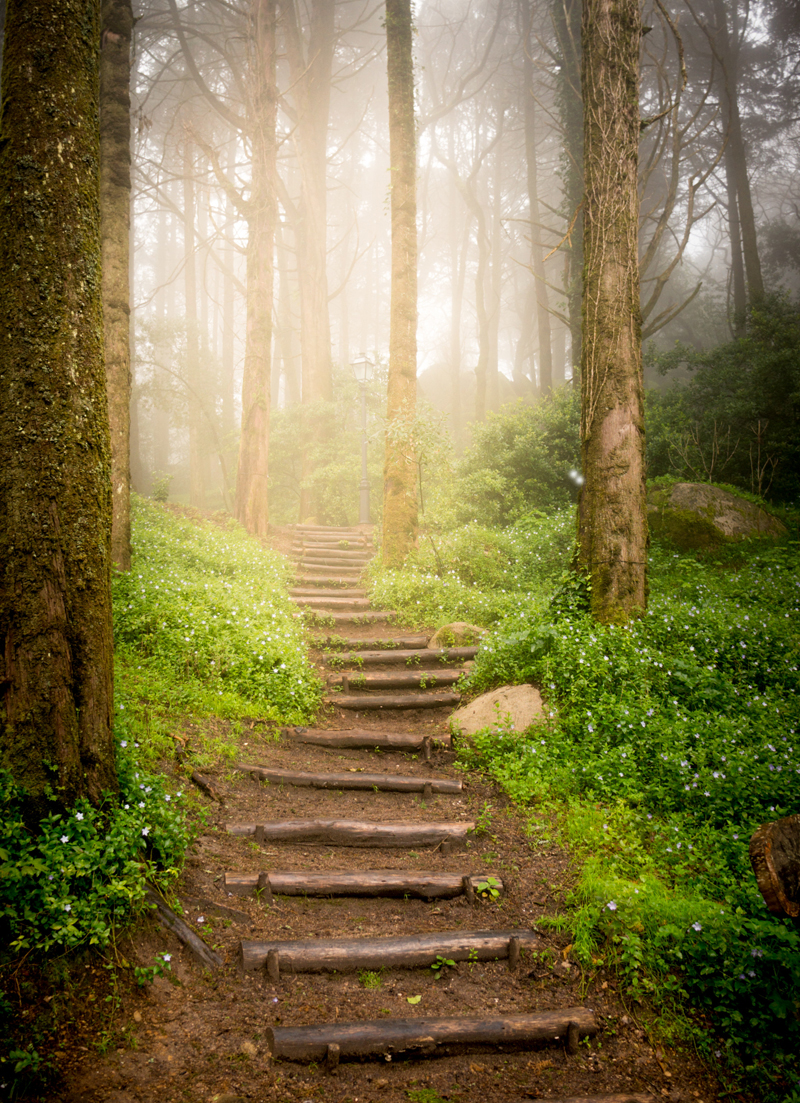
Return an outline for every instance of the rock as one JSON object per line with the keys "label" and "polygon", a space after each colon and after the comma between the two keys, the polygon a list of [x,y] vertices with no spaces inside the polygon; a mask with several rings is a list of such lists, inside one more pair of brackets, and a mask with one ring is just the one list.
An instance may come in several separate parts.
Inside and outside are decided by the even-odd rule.
{"label": "rock", "polygon": [[486,634],[486,629],[463,622],[454,622],[439,628],[429,641],[427,647],[431,649],[468,646],[478,643]]}
{"label": "rock", "polygon": [[240,1047],[240,1052],[249,1058],[254,1058],[258,1055],[258,1050],[255,1044],[250,1041],[244,1041]]}
{"label": "rock", "polygon": [[755,537],[780,537],[788,531],[779,520],[757,505],[731,492],[710,484],[700,483],[677,483],[667,487],[655,486],[648,489],[648,521],[652,535],[667,539],[683,550],[702,549]]}
{"label": "rock", "polygon": [[451,727],[463,735],[472,735],[486,727],[494,727],[510,718],[512,727],[520,733],[535,721],[543,719],[546,714],[539,690],[531,685],[519,685],[502,687],[482,695],[454,712],[450,718]]}

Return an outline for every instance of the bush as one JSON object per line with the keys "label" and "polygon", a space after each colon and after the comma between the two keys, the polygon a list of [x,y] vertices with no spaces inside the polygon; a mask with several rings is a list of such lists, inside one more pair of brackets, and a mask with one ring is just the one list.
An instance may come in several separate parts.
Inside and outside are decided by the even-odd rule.
{"label": "bush", "polygon": [[457,464],[455,489],[455,523],[475,522],[487,526],[509,524],[534,510],[549,511],[567,506],[575,498],[575,485],[569,474],[577,472],[580,454],[579,441],[580,404],[578,391],[564,386],[547,398],[531,404],[518,401],[489,414],[484,422],[472,426],[472,443]]}

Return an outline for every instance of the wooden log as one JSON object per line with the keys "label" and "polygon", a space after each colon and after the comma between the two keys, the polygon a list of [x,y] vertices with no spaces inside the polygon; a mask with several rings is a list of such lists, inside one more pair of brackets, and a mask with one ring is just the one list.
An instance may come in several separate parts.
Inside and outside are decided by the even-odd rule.
{"label": "wooden log", "polygon": [[370,600],[365,597],[334,597],[326,596],[292,596],[291,600],[298,606],[316,611],[353,611],[358,612],[370,609]]}
{"label": "wooden log", "polygon": [[378,694],[359,696],[347,696],[343,694],[325,698],[326,703],[340,708],[361,711],[384,709],[411,709],[445,707],[452,707],[460,703],[460,694],[453,692],[446,693],[416,694]]}
{"label": "wooden log", "polygon": [[800,915],[800,814],[795,814],[763,825],[757,829],[751,838],[749,849],[750,860],[760,890],[770,912],[775,915],[796,918]]}
{"label": "wooden log", "polygon": [[362,821],[307,819],[299,819],[255,824],[227,824],[226,829],[229,834],[240,836],[255,836],[257,842],[298,842],[320,845],[370,847],[399,847],[435,846],[447,839],[462,843],[475,827],[475,822],[439,822],[423,823],[393,822],[377,823]]}
{"label": "wooden log", "polygon": [[[473,902],[478,885],[486,881],[488,874],[470,875],[443,873],[432,871],[379,870],[317,873],[271,870],[269,874],[225,872],[223,876],[223,887],[229,894],[240,896],[252,894],[259,888],[261,876],[266,876],[273,894],[292,896],[315,896],[413,897],[430,900],[452,898],[471,891]],[[495,873],[494,877],[501,895],[504,890],[502,881]]]}
{"label": "wooden log", "polygon": [[582,1036],[596,1034],[598,1027],[593,1011],[582,1007],[572,1007],[557,1011],[549,1011],[531,1015],[514,1015],[490,1019],[468,1018],[418,1018],[379,1020],[300,1027],[267,1028],[267,1038],[272,1057],[301,1061],[318,1061],[324,1059],[329,1044],[340,1046],[340,1057],[377,1055],[423,1049],[432,1050],[438,1045],[498,1045],[521,1044],[558,1039],[565,1035],[570,1021],[576,1021]]}
{"label": "wooden log", "polygon": [[460,779],[444,779],[429,777],[414,777],[384,774],[355,773],[351,772],[323,774],[314,774],[238,763],[235,769],[256,779],[279,785],[325,789],[374,790],[402,792],[425,792],[428,786],[431,793],[453,794],[462,792],[463,784]]}
{"label": "wooden log", "polygon": [[[421,750],[425,740],[432,738],[417,732],[388,732],[359,729],[329,730],[313,730],[302,728],[283,728],[280,734],[296,742],[342,748],[374,748],[404,750]],[[442,734],[434,737],[434,741],[448,750],[452,747],[450,734]]]}
{"label": "wooden log", "polygon": [[435,665],[447,662],[464,662],[475,658],[478,648],[472,647],[441,649],[429,649],[425,647],[404,649],[365,651],[329,652],[324,654],[323,659],[327,665],[352,664],[362,663],[366,665],[375,664],[406,663],[413,667],[417,665]]}
{"label": "wooden log", "polygon": [[191,781],[207,795],[211,799],[216,801],[223,806],[225,805],[225,800],[219,793],[211,782],[196,771],[191,772]]}
{"label": "wooden log", "polygon": [[346,624],[360,624],[379,623],[387,620],[397,615],[394,610],[369,610],[346,612],[319,610],[306,608],[294,615],[299,616],[305,615],[313,619],[323,620],[328,622]]}
{"label": "wooden log", "polygon": [[342,684],[342,679],[346,677],[351,690],[361,690],[407,688],[433,689],[456,684],[465,673],[461,669],[439,669],[434,671],[427,670],[423,671],[410,670],[368,673],[354,672],[339,676],[331,674],[328,681],[329,685]]}
{"label": "wooden log", "polygon": [[179,917],[175,914],[154,890],[146,889],[145,898],[156,910],[156,916],[160,924],[173,933],[184,945],[188,946],[198,960],[204,965],[213,971],[222,965],[223,959]]}
{"label": "wooden log", "polygon": [[425,968],[434,964],[439,956],[454,961],[507,959],[510,942],[515,938],[525,948],[538,948],[542,941],[532,930],[515,929],[492,931],[447,931],[407,937],[382,937],[376,938],[242,941],[240,945],[240,963],[246,973],[264,968],[270,953],[277,952],[281,973],[320,972],[352,972],[364,969],[397,968]]}
{"label": "wooden log", "polygon": [[366,597],[366,592],[363,587],[351,588],[339,587],[327,589],[319,586],[290,587],[289,594],[292,597],[320,597],[329,596],[338,598],[349,597]]}
{"label": "wooden log", "polygon": [[529,1103],[656,1103],[664,1098],[647,1093],[631,1092],[561,1097],[538,1097],[531,1099]]}
{"label": "wooden log", "polygon": [[353,651],[372,650],[380,650],[386,652],[395,651],[404,649],[416,651],[427,650],[428,637],[423,635],[417,635],[397,636],[389,638],[346,638],[331,636],[327,637],[316,635],[313,641],[321,647],[333,647],[345,645]]}

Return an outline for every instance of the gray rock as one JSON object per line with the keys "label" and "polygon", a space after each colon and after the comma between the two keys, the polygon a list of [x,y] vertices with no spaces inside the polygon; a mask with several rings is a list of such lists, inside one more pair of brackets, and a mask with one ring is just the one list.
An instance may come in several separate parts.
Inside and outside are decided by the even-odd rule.
{"label": "gray rock", "polygon": [[453,622],[439,628],[429,641],[427,647],[431,649],[468,646],[479,643],[486,634],[486,629],[463,622]]}
{"label": "gray rock", "polygon": [[486,727],[495,727],[510,716],[512,726],[517,731],[522,732],[533,722],[545,718],[546,713],[539,690],[533,685],[518,685],[501,687],[482,695],[454,712],[450,718],[451,728],[463,735],[473,735]]}
{"label": "gray rock", "polygon": [[731,492],[710,484],[700,483],[677,483],[669,487],[651,487],[648,491],[648,521],[652,535],[667,539],[683,550],[702,549],[755,537],[780,537],[788,531],[779,520],[757,505]]}

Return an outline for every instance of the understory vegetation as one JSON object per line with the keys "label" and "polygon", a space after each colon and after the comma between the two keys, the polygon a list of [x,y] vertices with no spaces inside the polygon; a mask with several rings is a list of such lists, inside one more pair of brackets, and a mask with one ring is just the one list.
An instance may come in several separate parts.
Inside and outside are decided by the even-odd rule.
{"label": "understory vegetation", "polygon": [[[601,966],[615,968],[626,999],[655,1005],[664,1036],[694,1045],[715,1067],[731,1092],[746,1086],[771,1103],[800,1101],[800,929],[768,913],[749,865],[750,834],[761,824],[800,811],[800,547],[795,539],[748,541],[703,552],[684,552],[654,540],[650,555],[650,600],[646,616],[626,627],[602,627],[589,617],[587,584],[571,569],[575,536],[574,506],[537,510],[535,480],[529,480],[528,511],[503,527],[479,523],[499,500],[514,501],[502,484],[523,485],[503,447],[503,425],[493,441],[495,480],[469,499],[473,520],[455,524],[453,509],[431,516],[411,562],[402,573],[373,568],[372,592],[381,603],[398,610],[401,623],[416,626],[466,620],[489,629],[466,689],[473,694],[504,684],[531,682],[542,688],[547,718],[523,733],[512,730],[504,716],[460,750],[462,766],[488,771],[519,805],[556,813],[563,838],[581,864],[566,914],[555,921],[570,930],[575,953],[588,977]],[[796,531],[796,517],[790,510],[783,518]],[[552,464],[562,475],[567,455]]]}

